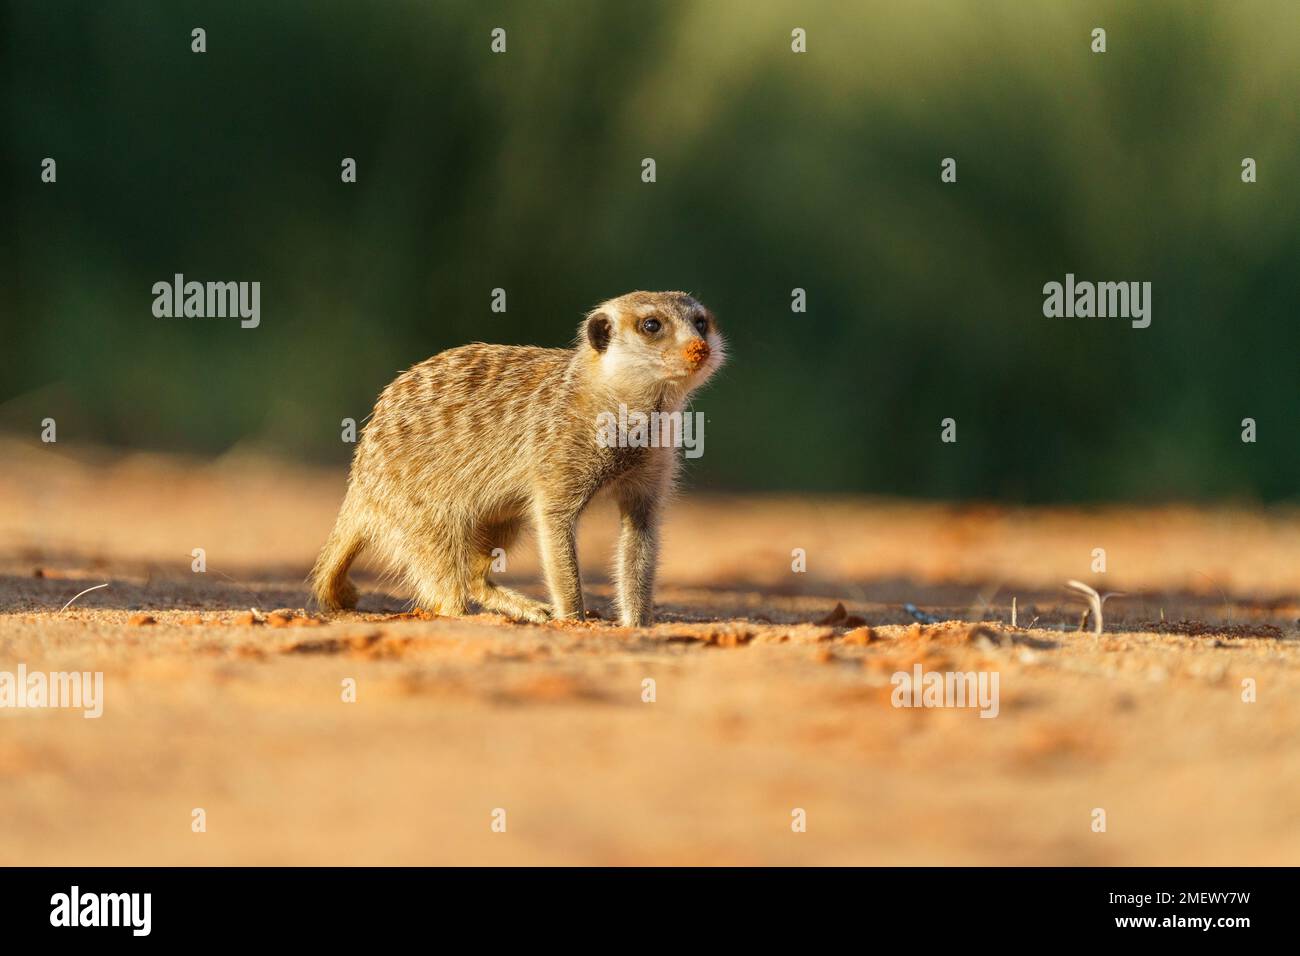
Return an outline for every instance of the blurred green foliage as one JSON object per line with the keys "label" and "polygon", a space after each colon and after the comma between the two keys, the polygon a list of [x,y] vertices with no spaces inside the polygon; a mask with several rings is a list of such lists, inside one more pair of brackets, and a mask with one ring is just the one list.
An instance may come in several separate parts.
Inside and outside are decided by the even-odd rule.
{"label": "blurred green foliage", "polygon": [[[694,486],[1044,500],[1294,497],[1300,489],[1297,304],[1300,3],[1278,2],[644,2],[49,2],[14,2],[3,8],[4,114],[0,425],[35,435],[45,414],[57,415],[60,439],[216,453],[242,442],[298,458],[345,462],[339,420],[362,417],[395,371],[469,340],[564,345],[595,301],[635,288],[691,290],[716,310],[731,342],[731,364],[695,401],[708,418],[705,456],[688,468]],[[1082,279],[1153,281],[1153,325],[1141,331],[1118,319],[1044,319],[1042,286],[1070,272]],[[262,326],[243,331],[236,320],[153,318],[151,285],[178,272],[192,279],[261,281]],[[359,183],[340,183],[341,158],[357,158]],[[939,443],[942,418],[958,420],[958,444]],[[1108,29],[1108,53],[1089,51],[1092,27]],[[958,183],[940,183],[940,160],[958,159]],[[1258,419],[1259,443],[1242,444],[1240,420]],[[791,28],[808,30],[808,54],[790,52]],[[40,161],[57,158],[58,184],[40,183]],[[489,32],[507,28],[508,53],[490,53]],[[1258,160],[1259,183],[1240,182],[1244,156]],[[508,313],[489,311],[492,288],[508,290]],[[792,288],[807,289],[808,313],[790,312]],[[207,53],[190,52],[191,28],[207,30]],[[642,158],[656,158],[658,182],[641,182]]]}

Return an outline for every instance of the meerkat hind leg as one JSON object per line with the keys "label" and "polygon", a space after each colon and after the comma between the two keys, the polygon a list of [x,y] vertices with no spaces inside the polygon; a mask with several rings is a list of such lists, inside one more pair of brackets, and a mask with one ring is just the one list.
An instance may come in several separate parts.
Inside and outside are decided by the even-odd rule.
{"label": "meerkat hind leg", "polygon": [[440,523],[422,530],[422,539],[417,546],[408,545],[402,556],[405,574],[414,592],[416,605],[425,610],[442,616],[463,616],[467,614],[472,585],[468,535],[460,528]]}
{"label": "meerkat hind leg", "polygon": [[488,577],[492,565],[494,548],[507,548],[518,535],[518,524],[513,522],[482,532],[478,542],[479,550],[475,557],[472,572],[471,597],[484,610],[491,613],[498,613],[513,619],[537,623],[545,622],[551,618],[552,612],[550,605],[532,599],[512,589],[492,582]]}
{"label": "meerkat hind leg", "polygon": [[443,616],[465,616],[468,612],[468,595],[439,579],[421,575],[414,583],[415,604],[418,608]]}
{"label": "meerkat hind leg", "polygon": [[550,605],[530,598],[512,589],[484,580],[480,584],[473,595],[474,599],[485,611],[502,614],[513,619],[537,623],[542,623],[551,619],[552,610]]}

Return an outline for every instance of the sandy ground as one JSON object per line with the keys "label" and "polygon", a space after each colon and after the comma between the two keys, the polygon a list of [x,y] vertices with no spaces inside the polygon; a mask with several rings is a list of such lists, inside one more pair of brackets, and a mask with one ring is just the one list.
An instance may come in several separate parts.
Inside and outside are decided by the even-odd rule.
{"label": "sandy ground", "polygon": [[[447,620],[411,612],[405,596],[361,569],[362,610],[323,621],[307,610],[303,579],[341,498],[343,469],[307,470],[237,453],[211,463],[0,442],[0,671],[103,671],[104,716],[86,720],[75,710],[0,709],[0,864],[1297,864],[1300,852],[1300,513],[1233,509],[1014,510],[883,501],[682,497],[666,525],[657,626],[633,631],[607,624],[613,519],[602,505],[585,518],[581,550],[589,603],[605,620],[541,627],[512,624],[492,615]],[[894,708],[892,674],[922,669],[998,674],[999,716],[985,720],[972,708]],[[1071,577],[1126,594],[1107,603],[1104,636],[1079,631],[1080,610],[1061,587]],[[531,541],[510,555],[506,580],[540,597]],[[910,602],[946,623],[919,625],[903,606]],[[1093,548],[1106,549],[1107,573],[1092,574]],[[806,573],[791,571],[792,548],[807,552]],[[205,549],[206,572],[192,571],[192,549]],[[194,809],[206,812],[206,833],[192,830]],[[1106,832],[1093,832],[1096,808],[1106,811]],[[495,810],[505,810],[505,833],[492,830]],[[1242,701],[1244,680],[1254,681],[1256,701]]]}

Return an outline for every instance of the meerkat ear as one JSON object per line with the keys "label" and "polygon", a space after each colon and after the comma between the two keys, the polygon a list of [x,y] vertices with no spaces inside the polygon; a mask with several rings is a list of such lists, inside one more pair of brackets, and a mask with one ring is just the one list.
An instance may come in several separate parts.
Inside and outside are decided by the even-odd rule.
{"label": "meerkat ear", "polygon": [[612,324],[608,315],[603,312],[599,312],[589,317],[586,324],[586,334],[588,342],[598,352],[604,352],[608,346],[612,335]]}

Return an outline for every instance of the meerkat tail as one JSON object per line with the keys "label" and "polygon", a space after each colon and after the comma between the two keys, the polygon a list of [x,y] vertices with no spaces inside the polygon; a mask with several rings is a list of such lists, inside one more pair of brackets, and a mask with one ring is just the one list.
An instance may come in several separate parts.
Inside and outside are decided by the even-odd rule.
{"label": "meerkat tail", "polygon": [[348,570],[364,546],[364,541],[360,534],[353,530],[346,516],[340,516],[317,560],[311,574],[311,585],[314,598],[321,608],[328,611],[355,608],[358,598],[357,588],[347,579]]}

